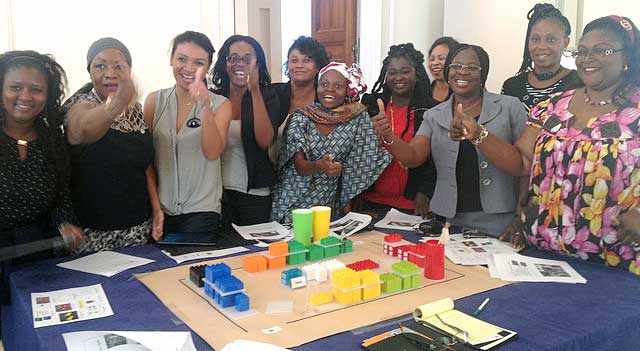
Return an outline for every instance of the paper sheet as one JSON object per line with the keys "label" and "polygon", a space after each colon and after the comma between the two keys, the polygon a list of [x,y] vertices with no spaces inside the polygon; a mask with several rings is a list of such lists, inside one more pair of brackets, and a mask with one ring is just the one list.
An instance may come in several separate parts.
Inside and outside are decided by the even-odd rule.
{"label": "paper sheet", "polygon": [[101,285],[97,285],[31,294],[32,312],[34,324],[34,328],[68,323],[83,320],[95,319],[113,315],[113,312],[107,298]]}
{"label": "paper sheet", "polygon": [[209,258],[215,258],[243,252],[250,250],[243,247],[235,247],[233,248],[214,250],[197,252],[181,255],[172,256],[171,254],[164,250],[161,251],[170,258],[174,260],[178,264],[188,261],[193,260]]}
{"label": "paper sheet", "polygon": [[397,210],[392,207],[382,220],[378,221],[375,225],[376,228],[382,228],[387,229],[398,230],[413,231],[415,225],[426,220],[420,216],[406,214]]}
{"label": "paper sheet", "polygon": [[[513,253],[518,252],[511,245],[494,238],[476,238],[464,239],[463,234],[452,234],[449,241],[445,246],[445,253],[446,257],[456,264],[467,265],[488,265],[491,258],[494,254],[503,253]],[[427,238],[431,240],[434,238]]]}
{"label": "paper sheet", "polygon": [[248,340],[240,339],[232,342],[224,346],[221,351],[249,351],[247,350],[256,351],[285,351],[289,350],[275,345],[259,342]]}
{"label": "paper sheet", "polygon": [[367,227],[372,221],[372,217],[368,215],[354,212],[349,212],[348,214],[341,218],[337,220],[330,223],[330,230],[333,235],[339,237],[343,239],[350,236],[363,229]]}
{"label": "paper sheet", "polygon": [[545,282],[576,283],[580,283],[584,284],[587,280],[577,272],[565,261],[534,258],[514,253],[510,254],[499,254],[493,255],[493,262],[489,267],[491,270],[491,276],[499,278],[503,280],[510,281]]}
{"label": "paper sheet", "polygon": [[282,241],[286,241],[285,239],[293,236],[292,232],[281,224],[275,221],[272,222],[246,226],[239,226],[235,224],[231,224],[237,233],[247,240],[257,240],[265,242]]}
{"label": "paper sheet", "polygon": [[124,254],[112,251],[102,251],[75,260],[57,264],[60,267],[79,271],[89,273],[101,275],[109,277],[126,270],[153,262],[153,260]]}
{"label": "paper sheet", "polygon": [[82,331],[62,334],[68,351],[101,351],[105,350],[114,351],[196,351],[190,332],[144,332],[122,331]]}

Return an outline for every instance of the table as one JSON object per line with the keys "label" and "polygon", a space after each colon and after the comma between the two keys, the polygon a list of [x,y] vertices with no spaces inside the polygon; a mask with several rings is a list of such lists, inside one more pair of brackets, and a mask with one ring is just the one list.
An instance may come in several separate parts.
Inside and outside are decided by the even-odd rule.
{"label": "table", "polygon": [[[157,246],[147,245],[119,250],[123,253],[152,259],[156,262],[129,270],[109,278],[65,269],[55,266],[60,259],[38,263],[18,270],[10,276],[10,286],[13,297],[12,305],[2,307],[2,338],[6,350],[65,350],[62,333],[86,330],[184,331],[190,329],[182,323],[148,290],[131,274],[151,271],[176,266],[175,262],[161,253]],[[564,258],[530,249],[524,253],[536,257],[566,260],[588,280],[587,284],[536,283],[516,283],[457,300],[456,308],[469,314],[487,297],[491,298],[480,318],[486,321],[518,332],[519,338],[500,347],[499,351],[555,350],[640,350],[640,277],[627,272],[568,258]],[[101,283],[115,313],[110,317],[55,326],[33,329],[30,300],[31,293],[91,285]],[[360,350],[360,340],[395,327],[392,322],[339,334],[296,347],[294,350]],[[195,332],[193,337],[197,350],[212,350]],[[417,237],[413,234],[405,233],[406,236]]]}

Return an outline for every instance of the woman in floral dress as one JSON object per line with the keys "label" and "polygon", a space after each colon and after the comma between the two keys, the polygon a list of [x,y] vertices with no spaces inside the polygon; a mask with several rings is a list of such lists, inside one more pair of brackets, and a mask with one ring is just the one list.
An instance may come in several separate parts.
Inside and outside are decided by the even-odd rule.
{"label": "woman in floral dress", "polygon": [[[640,119],[640,77],[639,46],[640,34],[637,28],[627,17],[607,16],[593,21],[586,26],[577,51],[573,52],[583,87],[557,94],[533,108],[530,113],[529,125],[515,146],[508,145],[490,134],[479,147],[487,151],[485,155],[501,168],[514,175],[525,175],[530,172],[531,205],[525,211],[526,218],[524,229],[527,241],[541,249],[568,255],[628,270],[640,275],[640,134],[638,126]],[[463,117],[453,123],[453,128],[466,131],[469,139],[480,133],[480,128],[471,118]],[[521,243],[524,238],[520,235],[511,239],[515,243]]]}

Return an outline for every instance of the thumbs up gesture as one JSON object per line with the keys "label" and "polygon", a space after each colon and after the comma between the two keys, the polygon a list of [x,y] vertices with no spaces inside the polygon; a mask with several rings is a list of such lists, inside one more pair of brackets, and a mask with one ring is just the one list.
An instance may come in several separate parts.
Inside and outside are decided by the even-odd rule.
{"label": "thumbs up gesture", "polygon": [[373,125],[375,129],[377,134],[385,140],[387,141],[391,141],[393,136],[393,130],[386,115],[385,111],[385,107],[383,102],[381,99],[377,99],[377,103],[379,108],[378,114],[372,118]]}
{"label": "thumbs up gesture", "polygon": [[463,140],[475,140],[480,136],[481,129],[474,117],[467,114],[463,109],[462,104],[458,104],[455,109],[453,115],[449,131],[449,135],[452,140],[460,141]]}

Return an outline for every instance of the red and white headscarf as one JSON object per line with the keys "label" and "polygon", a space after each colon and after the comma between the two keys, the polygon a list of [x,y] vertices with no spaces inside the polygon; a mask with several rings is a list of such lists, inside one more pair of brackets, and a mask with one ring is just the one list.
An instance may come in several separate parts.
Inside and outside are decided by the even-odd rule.
{"label": "red and white headscarf", "polygon": [[318,78],[318,82],[325,73],[329,71],[334,70],[338,72],[347,79],[348,83],[347,92],[347,96],[353,100],[354,96],[356,98],[367,90],[367,86],[362,77],[362,72],[358,65],[354,63],[350,68],[346,64],[337,62],[331,62],[319,71]]}

